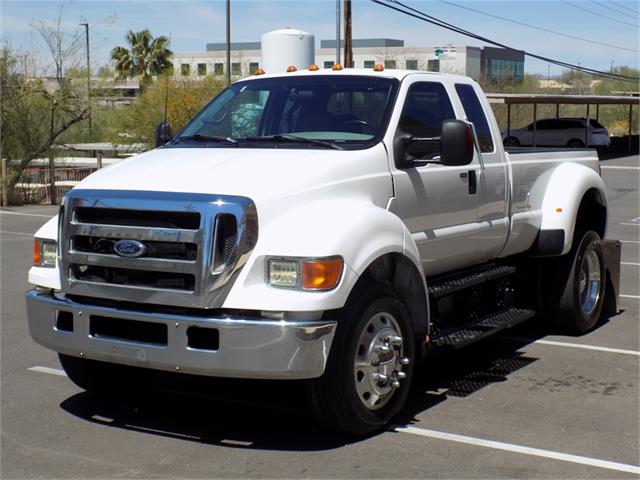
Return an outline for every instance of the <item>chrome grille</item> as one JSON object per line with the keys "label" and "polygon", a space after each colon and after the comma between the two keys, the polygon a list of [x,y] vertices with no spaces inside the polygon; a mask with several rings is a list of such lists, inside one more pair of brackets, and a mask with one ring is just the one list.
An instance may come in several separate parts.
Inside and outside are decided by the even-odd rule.
{"label": "chrome grille", "polygon": [[[215,195],[128,191],[72,190],[65,198],[60,213],[60,241],[59,260],[63,292],[70,294],[144,303],[201,308],[219,308],[256,242],[258,225],[255,205],[247,198]],[[121,240],[134,240],[143,244],[145,250],[136,258],[117,255],[114,245]]]}

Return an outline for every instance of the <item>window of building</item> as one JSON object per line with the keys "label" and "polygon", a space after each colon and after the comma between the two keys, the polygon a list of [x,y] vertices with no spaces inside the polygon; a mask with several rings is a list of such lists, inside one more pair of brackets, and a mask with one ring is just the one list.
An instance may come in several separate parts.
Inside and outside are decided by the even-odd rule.
{"label": "window of building", "polygon": [[224,73],[224,64],[222,63],[215,63],[214,66],[214,74],[217,75],[223,75]]}
{"label": "window of building", "polygon": [[409,70],[418,70],[418,61],[416,60],[407,60],[406,63],[406,69]]}
{"label": "window of building", "polygon": [[396,61],[394,60],[386,60],[385,59],[384,64],[385,69],[396,69]]}
{"label": "window of building", "polygon": [[198,76],[205,76],[207,73],[207,65],[204,63],[198,63],[197,66],[197,72]]}
{"label": "window of building", "polygon": [[235,62],[231,64],[231,74],[234,75],[238,76],[241,75],[241,63],[237,62]]}
{"label": "window of building", "polygon": [[489,125],[483,108],[473,87],[467,84],[456,84],[455,88],[459,96],[468,120],[473,123],[478,139],[481,151],[486,153],[493,152],[494,148]]}
{"label": "window of building", "polygon": [[190,64],[181,64],[180,69],[181,75],[184,76],[189,76],[190,74]]}
{"label": "window of building", "polygon": [[259,63],[257,62],[250,62],[249,65],[249,73],[253,75],[259,68]]}
{"label": "window of building", "polygon": [[488,66],[486,74],[488,79],[494,81],[515,80],[519,81],[523,80],[524,74],[524,62],[516,60],[492,59],[488,62]]}
{"label": "window of building", "polygon": [[365,60],[364,63],[364,68],[370,69],[374,68],[375,64],[375,61],[373,60]]}
{"label": "window of building", "polygon": [[439,72],[440,70],[439,59],[434,59],[436,60],[428,60],[427,70],[431,72]]}
{"label": "window of building", "polygon": [[323,65],[325,69],[331,69],[333,66],[334,62],[332,61],[324,61],[324,63]]}

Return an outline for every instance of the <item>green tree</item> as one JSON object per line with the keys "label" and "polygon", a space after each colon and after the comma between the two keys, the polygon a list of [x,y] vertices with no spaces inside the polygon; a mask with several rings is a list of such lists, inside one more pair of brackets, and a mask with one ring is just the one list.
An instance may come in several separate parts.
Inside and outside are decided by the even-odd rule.
{"label": "green tree", "polygon": [[168,47],[169,41],[167,37],[161,36],[154,38],[149,30],[146,29],[138,32],[130,30],[126,34],[125,38],[130,48],[120,46],[116,46],[111,52],[111,58],[114,64],[115,70],[119,79],[123,79],[139,77],[141,81],[146,82],[155,76],[172,71],[172,64],[170,60],[173,53]]}

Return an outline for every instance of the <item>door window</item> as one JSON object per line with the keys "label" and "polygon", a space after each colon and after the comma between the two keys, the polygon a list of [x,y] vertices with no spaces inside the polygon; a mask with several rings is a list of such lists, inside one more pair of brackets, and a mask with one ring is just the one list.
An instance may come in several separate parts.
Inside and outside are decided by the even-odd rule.
{"label": "door window", "polygon": [[486,116],[485,111],[480,102],[472,85],[466,84],[456,84],[456,89],[461,101],[466,115],[469,121],[472,122],[475,128],[480,148],[483,153],[488,153],[493,152],[494,148],[490,127]]}
{"label": "door window", "polygon": [[[440,135],[442,122],[449,119],[455,119],[455,114],[449,97],[442,83],[428,82],[419,82],[411,85],[407,95],[398,127],[400,131],[415,137],[436,137]],[[407,147],[407,153],[415,158],[431,158],[440,154],[440,145],[438,140],[433,142],[415,142]]]}

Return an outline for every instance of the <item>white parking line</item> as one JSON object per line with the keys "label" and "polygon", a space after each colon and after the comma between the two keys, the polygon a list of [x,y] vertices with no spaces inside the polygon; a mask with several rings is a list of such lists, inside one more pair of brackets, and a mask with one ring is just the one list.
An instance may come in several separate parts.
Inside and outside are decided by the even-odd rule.
{"label": "white parking line", "polygon": [[624,223],[620,223],[620,225],[631,226],[640,226],[640,224],[636,223],[626,223],[622,222]]}
{"label": "white parking line", "polygon": [[511,341],[523,342],[527,342],[535,344],[539,344],[556,346],[588,350],[600,351],[612,353],[624,354],[636,356],[640,356],[640,351],[630,350],[591,345],[579,344],[575,343],[546,340],[541,339],[537,340],[521,337],[503,335],[499,335],[498,338]]}
{"label": "white parking line", "polygon": [[625,243],[640,244],[640,241],[621,240],[620,241],[621,243]]}
{"label": "white parking line", "polygon": [[547,450],[506,443],[474,437],[467,436],[408,426],[396,426],[393,430],[400,433],[412,434],[429,438],[443,440],[470,445],[488,448],[557,460],[578,464],[635,474],[640,474],[640,466],[620,463],[610,461]]}
{"label": "white parking line", "polygon": [[624,294],[620,294],[619,297],[624,298],[640,299],[640,296],[638,295],[632,295]]}
{"label": "white parking line", "polygon": [[31,216],[35,217],[52,218],[55,216],[55,213],[50,215],[34,214],[30,213],[16,212],[5,210],[0,209],[0,214],[12,215],[23,216]]}
{"label": "white parking line", "polygon": [[636,266],[640,266],[640,263],[626,262],[621,262],[621,265]]}
{"label": "white parking line", "polygon": [[0,233],[5,234],[11,234],[15,235],[33,237],[34,235],[35,234],[31,234],[22,232],[18,232],[10,231],[0,230]]}
{"label": "white parking line", "polygon": [[43,373],[59,376],[66,376],[66,374],[63,370],[47,367],[39,366],[36,366],[28,368],[28,370]]}

